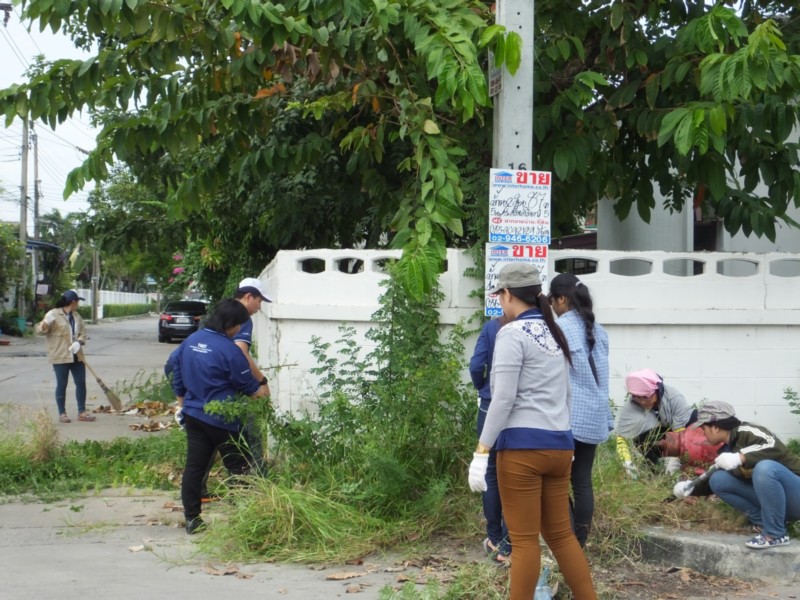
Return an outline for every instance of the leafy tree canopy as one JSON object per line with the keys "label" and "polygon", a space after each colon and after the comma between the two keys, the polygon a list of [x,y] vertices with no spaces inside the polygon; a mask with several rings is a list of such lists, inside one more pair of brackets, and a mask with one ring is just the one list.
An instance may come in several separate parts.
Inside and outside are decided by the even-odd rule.
{"label": "leafy tree canopy", "polygon": [[[279,3],[250,0],[30,0],[23,3],[26,16],[43,28],[68,31],[77,45],[97,50],[87,61],[59,60],[42,65],[25,83],[0,92],[0,109],[9,120],[24,114],[56,126],[78,109],[94,110],[103,126],[95,151],[69,178],[66,195],[92,180],[104,180],[115,155],[141,175],[159,174],[171,216],[201,209],[212,221],[210,240],[224,248],[251,246],[265,253],[319,242],[378,245],[384,235],[405,252],[399,270],[417,298],[435,282],[447,242],[464,235],[464,216],[479,214],[482,186],[467,178],[490,167],[487,127],[490,106],[485,77],[484,45],[493,48],[497,62],[513,71],[519,66],[520,39],[495,25],[488,3],[475,0],[291,0]],[[675,210],[691,202],[722,218],[728,230],[775,237],[775,220],[790,221],[786,209],[800,201],[797,143],[789,135],[796,126],[800,73],[798,10],[793,1],[744,0],[739,6],[688,0],[536,0],[534,133],[536,169],[555,171],[554,199],[556,226],[566,229],[602,195],[615,199],[617,213],[624,218],[633,206],[648,221],[656,184]],[[758,182],[768,185],[767,195],[759,194]]]}

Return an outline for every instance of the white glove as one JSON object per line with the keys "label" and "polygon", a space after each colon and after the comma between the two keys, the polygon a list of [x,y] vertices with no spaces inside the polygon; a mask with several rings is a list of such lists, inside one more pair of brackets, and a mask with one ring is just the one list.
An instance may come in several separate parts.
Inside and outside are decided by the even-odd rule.
{"label": "white glove", "polygon": [[81,349],[81,345],[80,342],[76,341],[70,345],[70,350],[73,354],[77,354],[77,352]]}
{"label": "white glove", "polygon": [[632,461],[628,460],[629,461],[624,461],[623,465],[627,474],[630,478],[634,480],[638,479],[638,469]]}
{"label": "white glove", "polygon": [[488,465],[489,453],[484,454],[474,453],[472,462],[470,463],[468,477],[470,489],[474,492],[484,492],[487,490],[487,486],[485,478]]}
{"label": "white glove", "polygon": [[725,470],[732,470],[742,465],[742,461],[740,455],[738,452],[721,453],[715,460],[715,465],[719,468]]}
{"label": "white glove", "polygon": [[177,424],[181,429],[185,428],[185,419],[182,412],[183,406],[177,406],[174,415],[174,419]]}
{"label": "white glove", "polygon": [[48,326],[53,325],[51,324],[55,321],[56,317],[55,313],[51,312],[48,312],[45,316],[43,320]]}
{"label": "white glove", "polygon": [[673,488],[673,493],[676,498],[684,498],[690,495],[694,488],[694,483],[689,480],[677,482]]}
{"label": "white glove", "polygon": [[681,472],[681,463],[680,458],[676,457],[664,457],[664,463],[665,473],[668,475],[672,475]]}

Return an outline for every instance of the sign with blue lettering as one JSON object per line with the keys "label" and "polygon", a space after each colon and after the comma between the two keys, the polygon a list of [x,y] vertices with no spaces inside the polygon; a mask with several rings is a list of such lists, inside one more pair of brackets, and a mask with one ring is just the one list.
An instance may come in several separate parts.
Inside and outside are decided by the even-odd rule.
{"label": "sign with blue lettering", "polygon": [[498,169],[490,169],[489,219],[489,241],[522,244],[550,244],[551,208],[551,186],[552,176],[550,172],[529,171]]}
{"label": "sign with blue lettering", "polygon": [[546,288],[548,279],[548,246],[544,245],[520,244],[486,243],[485,284],[485,317],[497,317],[503,315],[497,295],[490,295],[489,291],[496,287],[499,273],[503,266],[512,262],[525,262],[534,264],[538,267],[544,288]]}

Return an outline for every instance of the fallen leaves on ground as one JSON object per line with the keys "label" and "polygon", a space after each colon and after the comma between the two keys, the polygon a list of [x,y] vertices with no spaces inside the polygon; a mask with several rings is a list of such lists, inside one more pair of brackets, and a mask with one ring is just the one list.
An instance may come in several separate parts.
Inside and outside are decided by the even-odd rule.
{"label": "fallen leaves on ground", "polygon": [[338,573],[334,573],[326,576],[325,579],[328,580],[338,581],[350,579],[364,576],[366,573],[350,572],[342,572]]}
{"label": "fallen leaves on ground", "polygon": [[224,576],[233,575],[237,578],[242,579],[249,579],[253,577],[253,575],[248,573],[244,573],[240,571],[239,567],[231,565],[222,568],[218,568],[208,562],[207,564],[203,566],[203,571],[211,575],[218,576]]}

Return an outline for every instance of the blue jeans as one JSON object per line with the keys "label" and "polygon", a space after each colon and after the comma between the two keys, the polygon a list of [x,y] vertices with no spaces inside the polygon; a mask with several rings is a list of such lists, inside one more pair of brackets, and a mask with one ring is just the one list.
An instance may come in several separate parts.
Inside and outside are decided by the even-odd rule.
{"label": "blue jeans", "polygon": [[[483,510],[487,523],[487,536],[495,547],[504,541],[509,542],[507,528],[502,515],[502,508],[498,484],[496,464],[496,452],[493,447],[490,451],[486,475],[487,491],[482,493]],[[477,433],[479,438],[483,429],[489,405],[492,400],[481,398],[477,421]]]}
{"label": "blue jeans", "polygon": [[726,471],[717,471],[710,476],[710,486],[714,493],[731,506],[744,514],[753,524],[762,526],[763,533],[772,538],[782,537],[787,534],[786,521],[800,519],[800,477],[778,462],[770,460],[764,460],[757,463],[753,471],[751,480],[740,479]]}
{"label": "blue jeans", "polygon": [[56,384],[55,399],[57,404],[59,415],[66,414],[65,402],[67,385],[70,372],[71,372],[75,386],[78,409],[78,413],[85,413],[86,398],[86,385],[85,364],[76,359],[71,363],[52,364],[56,377]]}

